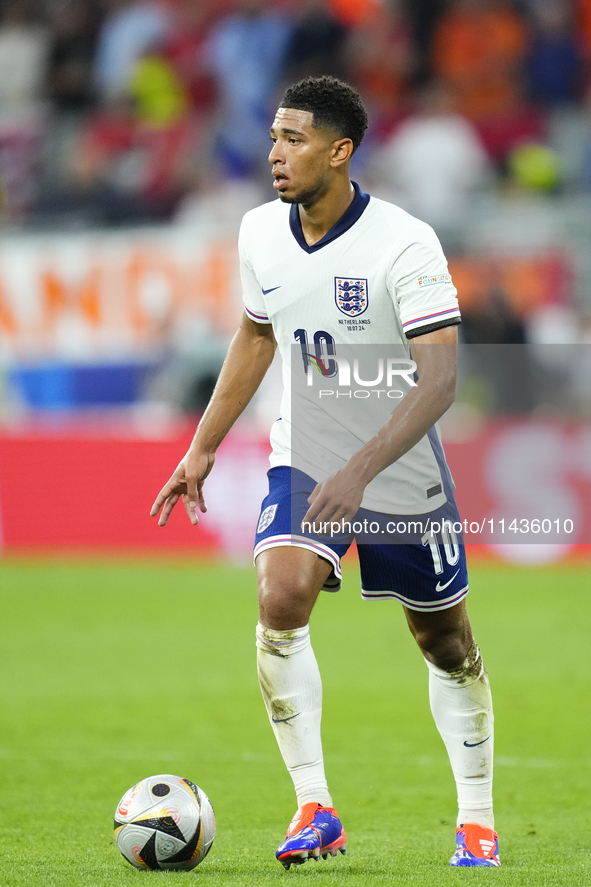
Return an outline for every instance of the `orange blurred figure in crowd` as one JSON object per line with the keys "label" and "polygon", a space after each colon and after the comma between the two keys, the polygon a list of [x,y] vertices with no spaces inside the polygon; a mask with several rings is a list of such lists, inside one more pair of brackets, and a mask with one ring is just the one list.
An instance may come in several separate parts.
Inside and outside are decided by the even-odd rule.
{"label": "orange blurred figure in crowd", "polygon": [[474,120],[503,115],[516,106],[520,99],[519,69],[528,47],[526,24],[521,16],[506,0],[455,0],[441,19],[435,31],[432,57],[434,72],[453,92],[458,110]]}
{"label": "orange blurred figure in crowd", "polygon": [[379,120],[388,120],[400,112],[407,94],[410,80],[415,68],[415,56],[410,25],[400,3],[395,0],[387,5],[375,8],[358,26],[352,33],[348,48],[348,63],[351,80],[371,104],[373,112]]}

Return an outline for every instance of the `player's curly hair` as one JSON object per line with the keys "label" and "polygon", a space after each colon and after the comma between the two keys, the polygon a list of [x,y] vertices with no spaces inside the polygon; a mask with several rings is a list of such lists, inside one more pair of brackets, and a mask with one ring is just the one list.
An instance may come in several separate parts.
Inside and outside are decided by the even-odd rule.
{"label": "player's curly hair", "polygon": [[335,131],[342,137],[351,139],[354,152],[361,143],[368,125],[367,113],[360,96],[356,90],[347,83],[333,76],[324,75],[316,77],[308,77],[287,88],[281,101],[279,107],[307,111],[313,113],[313,125],[317,128],[325,128]]}

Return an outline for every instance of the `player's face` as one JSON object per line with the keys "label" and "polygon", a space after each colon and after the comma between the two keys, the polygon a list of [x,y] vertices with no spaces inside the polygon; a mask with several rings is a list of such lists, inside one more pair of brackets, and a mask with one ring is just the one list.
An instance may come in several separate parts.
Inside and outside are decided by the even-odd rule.
{"label": "player's face", "polygon": [[268,160],[272,164],[273,186],[283,202],[310,205],[325,194],[329,187],[334,175],[334,165],[335,147],[344,140],[335,140],[334,134],[312,126],[313,114],[310,112],[286,108],[278,108],[270,133],[273,144]]}

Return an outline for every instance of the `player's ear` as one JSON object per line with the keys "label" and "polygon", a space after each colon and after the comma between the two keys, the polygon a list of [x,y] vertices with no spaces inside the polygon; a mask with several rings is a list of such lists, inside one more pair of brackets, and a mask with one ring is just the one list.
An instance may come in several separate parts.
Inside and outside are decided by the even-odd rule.
{"label": "player's ear", "polygon": [[353,144],[351,139],[347,138],[344,138],[333,141],[332,146],[331,165],[335,167],[339,166],[351,159],[353,152]]}

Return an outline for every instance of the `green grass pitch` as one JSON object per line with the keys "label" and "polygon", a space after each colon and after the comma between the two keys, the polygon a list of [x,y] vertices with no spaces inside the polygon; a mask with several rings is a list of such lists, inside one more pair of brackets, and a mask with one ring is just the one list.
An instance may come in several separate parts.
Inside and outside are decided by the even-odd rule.
{"label": "green grass pitch", "polygon": [[[0,731],[1,796],[0,885],[126,885],[171,882],[217,885],[299,884],[338,885],[406,884],[411,885],[571,885],[591,887],[591,764],[590,571],[578,566],[528,569],[475,566],[471,572],[470,612],[493,684],[497,724],[495,796],[503,866],[500,870],[449,870],[455,820],[455,792],[445,753],[427,707],[427,670],[408,633],[398,603],[361,603],[356,568],[349,568],[340,595],[322,595],[312,621],[312,636],[324,680],[325,704],[323,731],[329,783],[349,837],[349,855],[284,872],[273,856],[295,809],[294,797],[271,732],[256,682],[254,639],[256,613],[254,571],[173,561],[74,561],[6,559],[0,563]],[[142,777],[168,771],[195,780],[211,796],[218,819],[218,834],[208,859],[192,873],[152,873],[133,870],[118,853],[112,833],[113,810],[124,791]]]}

